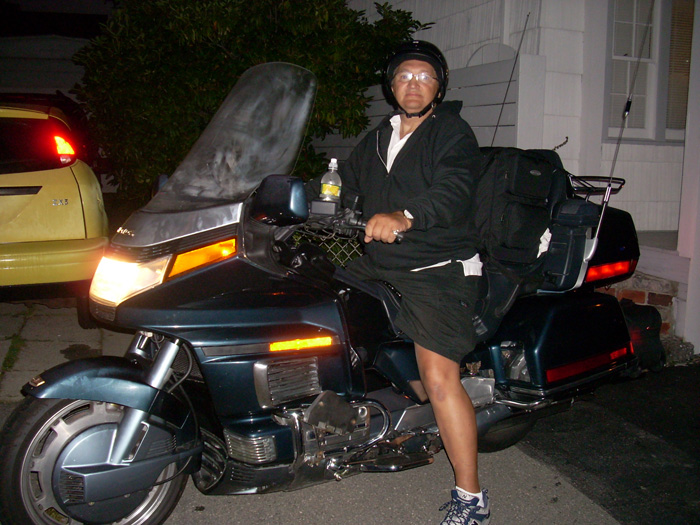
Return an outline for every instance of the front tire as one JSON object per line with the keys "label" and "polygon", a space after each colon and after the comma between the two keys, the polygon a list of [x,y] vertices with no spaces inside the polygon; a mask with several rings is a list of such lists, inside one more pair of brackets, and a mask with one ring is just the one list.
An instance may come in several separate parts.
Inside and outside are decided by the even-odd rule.
{"label": "front tire", "polygon": [[[52,525],[63,524],[75,525],[81,522],[72,517],[62,504],[60,496],[56,494],[52,481],[55,466],[64,448],[78,436],[98,426],[118,424],[123,415],[124,407],[114,404],[79,400],[41,399],[27,397],[9,417],[0,435],[0,514],[4,525],[21,524]],[[145,494],[133,496],[142,498],[138,505],[114,522],[125,525],[160,524],[166,520],[178,502],[187,482],[187,476],[183,474],[175,476],[177,470],[175,464],[170,464],[161,474],[158,480],[170,480],[153,487]]]}

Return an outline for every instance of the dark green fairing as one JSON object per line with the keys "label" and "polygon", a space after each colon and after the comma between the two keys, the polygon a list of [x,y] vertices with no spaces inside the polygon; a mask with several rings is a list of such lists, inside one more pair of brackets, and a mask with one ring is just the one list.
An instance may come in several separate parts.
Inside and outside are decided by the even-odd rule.
{"label": "dark green fairing", "polygon": [[[299,276],[276,273],[253,264],[247,259],[236,257],[230,260],[191,272],[124,302],[117,308],[115,324],[168,335],[187,341],[196,351],[202,373],[207,383],[219,418],[260,412],[261,408],[254,395],[253,366],[262,358],[318,357],[320,386],[350,396],[361,396],[364,391],[363,372],[352,367],[348,355],[344,324],[337,294],[327,287],[323,288]],[[334,337],[334,344],[328,347],[301,351],[269,352],[269,343],[278,341],[329,336]]]}
{"label": "dark green fairing", "polygon": [[[500,346],[491,347],[491,358],[495,363],[497,381],[511,388],[515,387],[536,395],[555,396],[560,387],[570,395],[575,383],[589,381],[599,374],[607,376],[611,370],[635,365],[636,359],[631,352],[626,351],[617,358],[609,358],[610,354],[629,348],[629,334],[621,308],[616,298],[607,294],[597,293],[575,292],[561,295],[532,296],[519,299],[506,315],[491,343],[505,341],[521,343],[523,347],[530,376],[530,383],[507,378],[499,374]],[[546,371],[568,367],[571,375],[562,381],[550,381]]]}

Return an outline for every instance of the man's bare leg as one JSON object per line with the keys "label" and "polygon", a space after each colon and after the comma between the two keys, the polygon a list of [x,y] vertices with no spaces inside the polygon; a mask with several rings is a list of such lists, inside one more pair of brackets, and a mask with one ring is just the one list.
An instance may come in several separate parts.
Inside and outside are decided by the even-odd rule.
{"label": "man's bare leg", "polygon": [[417,360],[422,381],[431,403],[444,446],[454,471],[456,486],[472,493],[479,493],[481,490],[478,477],[477,452],[477,431],[475,413],[470,398],[460,382],[459,363],[415,344]]}

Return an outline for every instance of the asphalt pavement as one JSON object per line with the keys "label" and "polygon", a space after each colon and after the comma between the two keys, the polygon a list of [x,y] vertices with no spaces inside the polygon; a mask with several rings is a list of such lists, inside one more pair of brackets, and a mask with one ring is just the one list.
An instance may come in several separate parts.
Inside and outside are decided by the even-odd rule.
{"label": "asphalt pavement", "polygon": [[[203,496],[189,483],[179,505],[166,524],[171,525],[222,523],[229,525],[268,524],[285,525],[306,524],[342,525],[371,524],[438,524],[444,514],[437,509],[448,499],[452,481],[451,469],[444,453],[439,453],[432,465],[394,474],[363,474],[337,482],[326,483],[294,492],[226,497]],[[23,384],[46,369],[72,359],[103,355],[122,355],[131,338],[130,334],[119,333],[101,328],[86,330],[79,327],[74,306],[69,300],[56,299],[48,301],[0,302],[0,361],[4,364],[0,379],[0,425],[22,397],[19,389]],[[527,454],[516,446],[507,450],[479,456],[481,481],[489,490],[493,512],[492,524],[591,524],[602,525],[619,523],[609,512],[593,501],[554,468]]]}
{"label": "asphalt pavement", "polygon": [[541,420],[517,447],[533,458],[553,468],[590,498],[599,503],[622,524],[641,525],[660,522],[678,524],[700,524],[700,360],[700,355],[681,365],[666,367],[659,373],[648,372],[637,379],[620,380],[603,385],[592,395],[581,398],[566,412]]}

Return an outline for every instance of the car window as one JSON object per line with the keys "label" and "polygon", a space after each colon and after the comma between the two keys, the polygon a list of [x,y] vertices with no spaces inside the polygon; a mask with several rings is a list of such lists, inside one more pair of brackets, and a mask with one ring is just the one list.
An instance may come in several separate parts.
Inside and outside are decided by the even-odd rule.
{"label": "car window", "polygon": [[0,118],[0,174],[36,171],[59,168],[71,163],[75,160],[75,155],[70,153],[71,149],[70,145],[71,139],[70,131],[59,120],[51,119]]}

